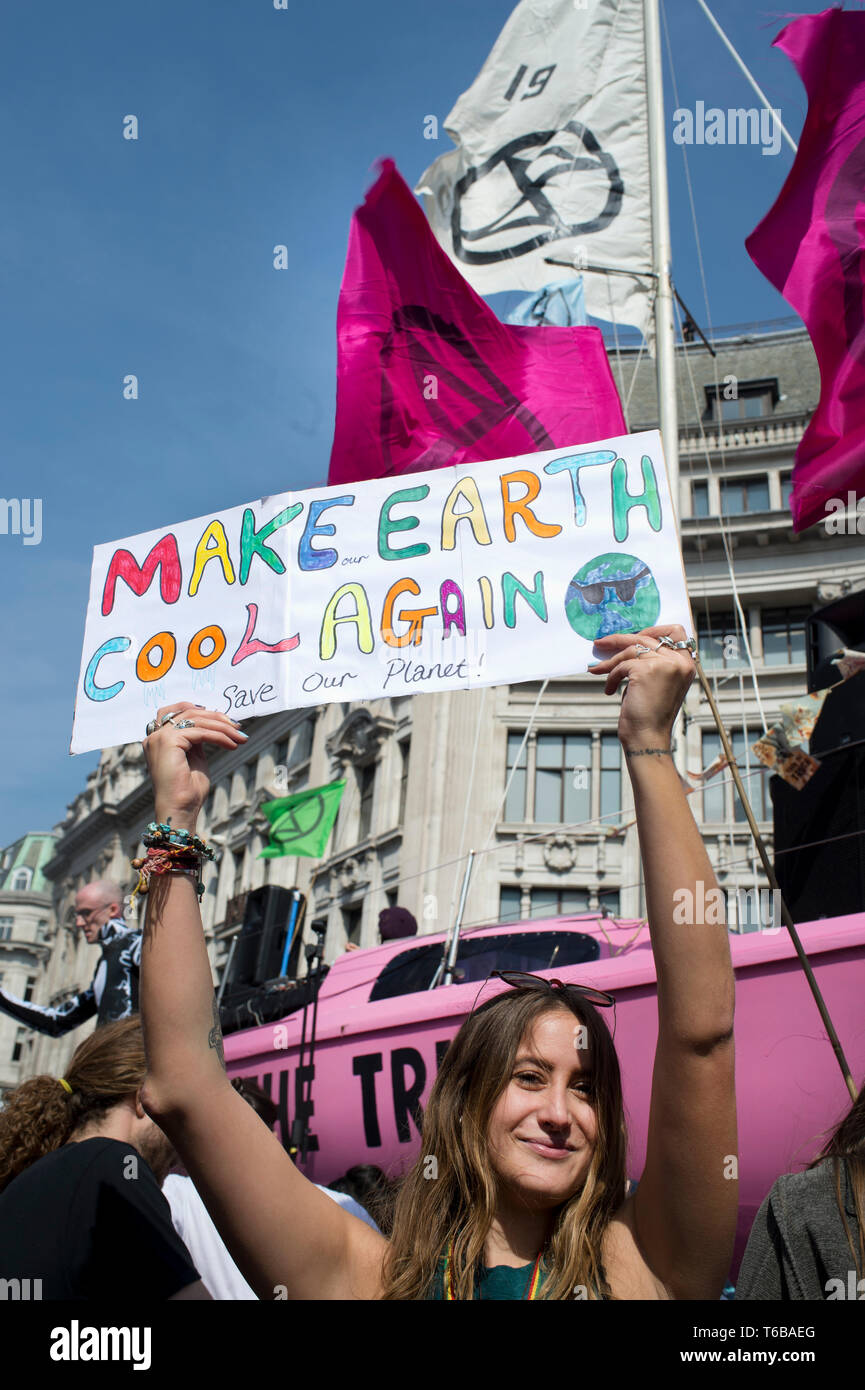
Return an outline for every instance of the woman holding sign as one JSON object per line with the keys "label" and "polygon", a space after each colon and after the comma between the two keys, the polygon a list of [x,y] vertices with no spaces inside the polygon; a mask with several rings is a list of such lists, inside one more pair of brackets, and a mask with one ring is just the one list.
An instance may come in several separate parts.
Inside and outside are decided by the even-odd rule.
{"label": "woman holding sign", "polygon": [[539,977],[506,975],[507,988],[472,1011],[443,1060],[426,1109],[420,1158],[401,1186],[390,1242],[337,1207],[299,1172],[279,1142],[235,1092],[226,1078],[210,970],[193,879],[183,858],[208,788],[204,744],[233,749],[244,737],[227,717],[182,704],[160,712],[163,722],[146,741],[158,819],[178,831],[176,872],[152,878],[141,970],[141,1000],[149,1067],[143,1102],[177,1148],[232,1254],[260,1298],[323,1299],[523,1298],[717,1299],[725,1283],[732,1252],[737,1206],[733,1028],[734,982],[726,926],[677,923],[674,907],[682,888],[701,901],[716,882],[669,750],[674,720],[693,677],[692,645],[679,627],[654,627],[634,635],[616,633],[597,642],[604,657],[593,669],[611,696],[627,681],[618,728],[633,786],[658,984],[659,1024],[645,1168],[636,1191],[626,1197],[626,1141],[618,1060],[603,1014],[612,997]]}

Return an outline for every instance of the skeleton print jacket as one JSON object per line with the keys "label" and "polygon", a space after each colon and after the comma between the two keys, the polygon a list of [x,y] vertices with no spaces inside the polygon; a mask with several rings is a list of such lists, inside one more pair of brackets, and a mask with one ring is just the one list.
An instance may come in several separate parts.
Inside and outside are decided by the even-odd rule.
{"label": "skeleton print jacket", "polygon": [[38,1031],[57,1037],[78,1027],[96,1014],[98,1026],[125,1018],[138,1012],[139,975],[142,939],[140,930],[130,927],[121,919],[114,919],[102,926],[100,934],[101,953],[92,982],[87,989],[72,996],[56,1007],[47,1007],[20,1000],[0,989],[0,1011]]}

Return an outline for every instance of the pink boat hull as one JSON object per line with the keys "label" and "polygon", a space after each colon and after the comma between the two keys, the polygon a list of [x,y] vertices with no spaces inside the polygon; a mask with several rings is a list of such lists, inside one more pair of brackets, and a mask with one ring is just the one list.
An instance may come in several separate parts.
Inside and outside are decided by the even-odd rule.
{"label": "pink boat hull", "polygon": [[[477,981],[369,1002],[370,989],[384,966],[403,951],[444,938],[425,937],[344,955],[334,963],[319,993],[310,1120],[310,1148],[302,1170],[315,1182],[328,1183],[356,1164],[378,1164],[390,1177],[402,1174],[421,1152],[415,1109],[425,1105],[440,1058],[479,994]],[[789,936],[782,930],[730,936],[737,983],[736,1031],[739,1132],[738,1171],[740,1210],[734,1269],[738,1266],[755,1212],[779,1174],[804,1168],[849,1106],[849,1095]],[[657,1022],[655,969],[647,929],[636,922],[620,924],[589,918],[568,918],[495,926],[471,932],[471,938],[543,931],[579,931],[600,941],[601,958],[581,965],[560,967],[545,973],[613,992],[616,998],[616,1044],[622,1069],[629,1138],[628,1175],[639,1179],[644,1161]],[[801,925],[799,931],[857,1084],[865,1072],[865,913]],[[303,1077],[298,1071],[301,1011],[281,1021],[229,1035],[224,1042],[229,1075],[254,1076],[279,1103],[283,1141],[295,1116]],[[497,982],[484,988],[481,1002],[501,987]]]}

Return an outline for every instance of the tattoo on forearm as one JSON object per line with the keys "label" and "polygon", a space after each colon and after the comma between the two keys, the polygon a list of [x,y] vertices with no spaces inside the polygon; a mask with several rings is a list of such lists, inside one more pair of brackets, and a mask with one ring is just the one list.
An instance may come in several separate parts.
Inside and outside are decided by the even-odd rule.
{"label": "tattoo on forearm", "polygon": [[226,1070],[225,1063],[223,1037],[221,1029],[218,1005],[215,994],[213,1000],[213,1025],[209,1033],[208,1040],[209,1047],[215,1049],[222,1069]]}
{"label": "tattoo on forearm", "polygon": [[661,748],[646,748],[638,750],[626,750],[625,756],[628,758],[647,755],[663,755],[672,756],[672,750]]}

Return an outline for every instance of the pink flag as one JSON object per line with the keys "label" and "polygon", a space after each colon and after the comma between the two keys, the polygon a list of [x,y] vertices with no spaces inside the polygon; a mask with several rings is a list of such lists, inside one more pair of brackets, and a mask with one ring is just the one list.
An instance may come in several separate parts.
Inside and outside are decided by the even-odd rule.
{"label": "pink flag", "polygon": [[328,480],[331,485],[602,440],[625,433],[626,425],[599,329],[504,326],[460,274],[436,240],[417,201],[390,160],[384,160],[378,180],[353,218],[338,311],[338,372],[336,426]]}
{"label": "pink flag", "polygon": [[820,402],[797,449],[791,500],[794,529],[799,532],[824,517],[828,498],[847,498],[848,489],[865,496],[865,14],[832,9],[817,15],[800,17],[785,27],[774,43],[792,60],[808,92],[808,113],[793,167],[773,208],[745,242],[753,261],[800,315],[808,328],[821,370]]}

